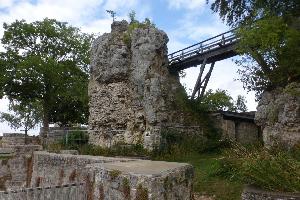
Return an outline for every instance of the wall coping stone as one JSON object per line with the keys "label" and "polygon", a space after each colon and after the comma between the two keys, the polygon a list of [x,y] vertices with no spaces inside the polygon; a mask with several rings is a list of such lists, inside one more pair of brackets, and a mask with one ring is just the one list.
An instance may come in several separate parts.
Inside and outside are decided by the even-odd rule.
{"label": "wall coping stone", "polygon": [[98,161],[101,160],[104,162],[126,162],[136,160],[138,159],[120,158],[110,157],[100,156],[82,155],[63,154],[51,153],[52,152],[42,151],[35,151],[34,154],[34,156],[38,156],[41,155],[54,157],[62,159],[74,158],[77,159],[86,159]]}
{"label": "wall coping stone", "polygon": [[125,174],[138,175],[151,176],[153,177],[166,175],[173,171],[183,168],[189,167],[191,168],[193,167],[189,164],[185,163],[169,162],[162,161],[140,160],[132,160],[134,161],[123,162],[103,163],[104,164],[96,163],[87,165],[87,168],[95,167],[96,168],[103,168],[110,171],[110,170],[114,171],[115,170],[119,171]]}
{"label": "wall coping stone", "polygon": [[267,191],[256,187],[251,185],[246,185],[243,191],[243,193],[250,193],[257,194],[263,196],[269,196],[273,198],[280,199],[284,198],[295,199],[300,199],[300,193],[281,192],[277,192]]}

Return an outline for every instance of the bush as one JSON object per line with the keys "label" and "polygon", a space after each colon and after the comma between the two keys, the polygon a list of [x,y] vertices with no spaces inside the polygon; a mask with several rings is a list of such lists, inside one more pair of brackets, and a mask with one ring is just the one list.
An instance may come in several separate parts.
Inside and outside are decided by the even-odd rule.
{"label": "bush", "polygon": [[295,159],[290,152],[286,151],[277,151],[270,150],[263,148],[253,148],[249,149],[236,145],[235,147],[225,153],[225,157],[221,159],[215,171],[214,175],[226,177],[229,179],[234,179],[239,180],[247,184],[251,184],[264,189],[272,191],[293,192],[300,192],[300,164],[299,160]]}
{"label": "bush", "polygon": [[85,155],[104,156],[117,156],[136,157],[146,157],[150,154],[149,153],[146,149],[144,149],[142,145],[138,144],[133,145],[117,144],[113,146],[110,148],[106,148],[89,144],[84,144],[86,145],[79,146],[78,150],[80,154]]}
{"label": "bush", "polygon": [[198,134],[196,133],[192,134],[184,133],[171,129],[164,129],[161,133],[161,142],[159,146],[152,152],[152,156],[157,159],[168,159],[195,153],[212,152],[218,151],[225,146],[223,141],[221,141],[221,135],[217,132],[209,131],[204,133],[204,135]]}

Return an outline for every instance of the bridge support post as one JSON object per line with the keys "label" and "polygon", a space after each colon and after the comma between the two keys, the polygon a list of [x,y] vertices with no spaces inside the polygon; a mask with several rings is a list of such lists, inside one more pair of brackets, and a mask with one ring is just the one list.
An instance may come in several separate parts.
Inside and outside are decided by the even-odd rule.
{"label": "bridge support post", "polygon": [[[202,98],[204,95],[205,90],[207,86],[209,80],[211,76],[211,74],[215,64],[215,62],[213,62],[210,67],[209,71],[205,77],[203,81],[204,81],[204,84],[202,88],[200,96],[198,96],[198,98]],[[200,90],[199,91],[200,93]]]}
{"label": "bridge support post", "polygon": [[205,67],[206,61],[207,59],[205,58],[201,66],[199,75],[193,91],[192,94],[191,99],[194,99],[197,92],[198,92],[198,98],[202,98],[204,95],[205,90],[207,86],[209,80],[211,76],[211,74],[215,64],[215,62],[212,63],[209,69],[209,70],[203,79],[201,81],[202,77]]}
{"label": "bridge support post", "polygon": [[201,84],[201,80],[205,67],[207,59],[206,58],[202,61],[204,62],[202,63],[200,68],[200,72],[198,76],[197,81],[195,85],[194,90],[193,90],[191,98],[194,99],[195,95],[197,92],[198,91],[200,90]]}

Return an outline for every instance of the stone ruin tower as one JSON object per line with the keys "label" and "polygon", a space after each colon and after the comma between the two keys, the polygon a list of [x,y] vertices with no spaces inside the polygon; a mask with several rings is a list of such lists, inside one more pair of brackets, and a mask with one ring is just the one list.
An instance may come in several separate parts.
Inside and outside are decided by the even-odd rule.
{"label": "stone ruin tower", "polygon": [[176,90],[181,87],[178,76],[170,74],[168,69],[167,46],[168,38],[166,33],[153,27],[142,28],[138,28],[132,31],[131,35],[125,41],[125,35],[128,28],[128,24],[125,20],[120,22],[114,22],[111,26],[111,33],[106,33],[96,39],[92,45],[91,66],[91,75],[89,85],[90,108],[89,125],[89,142],[93,144],[108,147],[116,143],[127,144],[141,144],[148,149],[152,149],[154,145],[159,144],[161,127],[172,123],[179,118],[176,113],[175,96]]}

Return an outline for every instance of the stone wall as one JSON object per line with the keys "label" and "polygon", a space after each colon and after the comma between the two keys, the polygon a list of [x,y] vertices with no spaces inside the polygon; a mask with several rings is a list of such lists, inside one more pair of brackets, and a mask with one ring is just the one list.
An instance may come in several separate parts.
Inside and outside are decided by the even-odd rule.
{"label": "stone wall", "polygon": [[127,161],[132,159],[118,158],[114,158],[98,156],[75,155],[67,154],[61,154],[51,153],[40,151],[34,152],[33,167],[33,171],[31,181],[31,187],[42,187],[54,185],[60,185],[75,182],[81,182],[85,180],[84,169],[87,164],[96,163],[116,162],[123,161]]}
{"label": "stone wall", "polygon": [[278,88],[271,91],[266,91],[262,94],[261,98],[257,107],[257,111],[255,117],[256,124],[262,127],[263,137],[264,142],[267,147],[271,146],[275,143],[281,143],[289,147],[291,147],[296,144],[300,141],[300,84],[294,84],[296,83],[290,85],[285,88]]}
{"label": "stone wall", "polygon": [[240,119],[236,118],[237,119],[231,118],[232,119],[227,118],[220,113],[214,113],[212,116],[214,120],[216,127],[217,127],[222,131],[223,137],[224,138],[230,139],[230,140],[238,142],[242,144],[252,144],[257,143],[261,141],[260,133],[259,132],[260,130],[258,126],[254,123],[253,119],[251,120]]}
{"label": "stone wall", "polygon": [[55,185],[61,185],[72,182],[84,182],[86,186],[87,200],[110,200],[147,199],[151,200],[162,199],[171,199],[190,200],[192,196],[193,168],[191,165],[182,163],[173,163],[167,162],[132,159],[124,158],[115,158],[96,156],[74,155],[59,154],[43,152],[34,152],[34,164],[32,176],[31,187],[45,187]]}
{"label": "stone wall", "polygon": [[188,200],[192,199],[193,167],[190,165],[182,163],[175,163],[158,161],[136,160],[137,161],[108,163],[100,164],[92,164],[87,166],[90,176],[89,183],[90,189],[87,191],[92,191],[88,196],[89,199],[100,199],[107,200],[111,199],[120,200],[134,200],[139,199],[156,200],[161,199]]}
{"label": "stone wall", "polygon": [[241,197],[242,200],[296,200],[300,199],[300,193],[295,194],[289,193],[272,192],[268,192],[263,190],[252,187],[247,186],[244,190]]}
{"label": "stone wall", "polygon": [[24,145],[25,143],[25,135],[21,133],[3,133],[2,142],[1,144],[3,148],[4,147],[14,145]]}
{"label": "stone wall", "polygon": [[0,199],[3,200],[71,200],[69,199],[76,200],[87,200],[85,185],[81,183],[72,183],[74,184],[70,184],[55,186],[43,187],[31,188],[27,188],[15,190],[10,191],[0,192]]}
{"label": "stone wall", "polygon": [[37,150],[41,150],[42,147],[38,145],[17,145],[13,146],[9,146],[7,149],[11,152],[9,156],[3,157],[1,158],[0,163],[0,190],[15,189],[22,187],[28,187],[30,184],[32,172],[32,158],[33,152]]}
{"label": "stone wall", "polygon": [[176,111],[175,99],[176,91],[181,87],[178,76],[170,74],[167,67],[168,62],[167,55],[167,47],[168,37],[164,32],[153,27],[139,28],[133,30],[127,41],[123,40],[129,27],[126,21],[112,23],[112,32],[104,34],[95,40],[92,47],[91,66],[91,76],[89,84],[90,109],[89,124],[89,129],[90,143],[107,147],[116,143],[143,144],[145,148],[151,149],[160,142],[160,137],[159,133],[161,126],[169,123],[180,122],[181,118]]}

